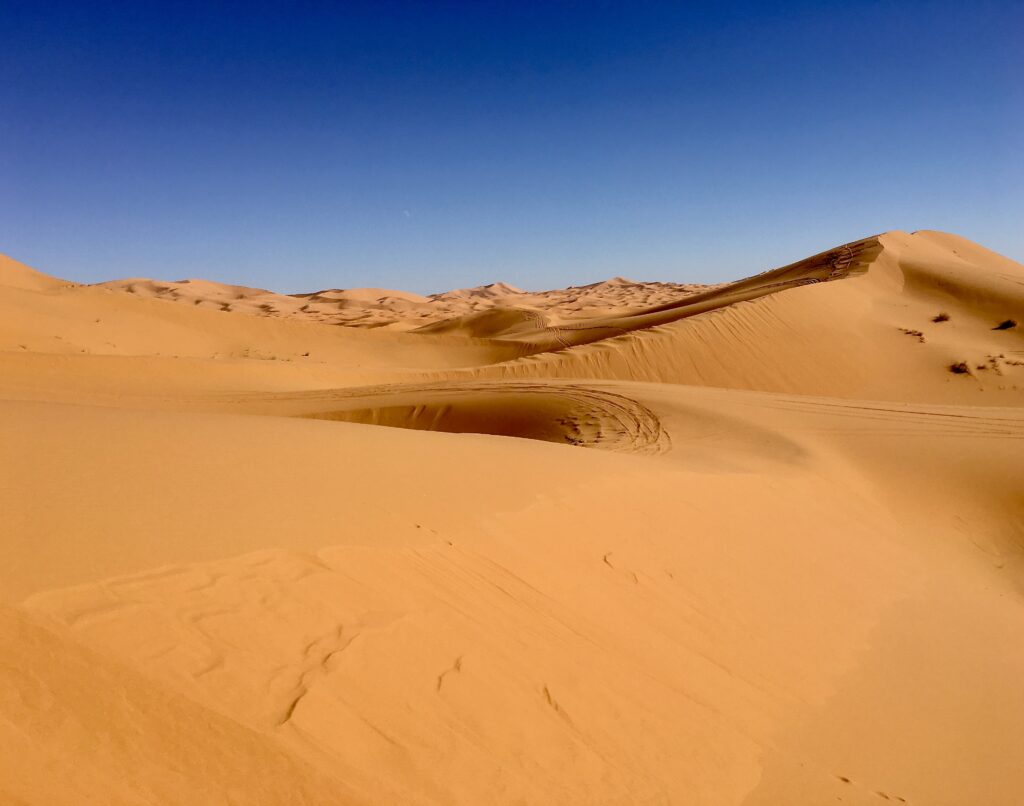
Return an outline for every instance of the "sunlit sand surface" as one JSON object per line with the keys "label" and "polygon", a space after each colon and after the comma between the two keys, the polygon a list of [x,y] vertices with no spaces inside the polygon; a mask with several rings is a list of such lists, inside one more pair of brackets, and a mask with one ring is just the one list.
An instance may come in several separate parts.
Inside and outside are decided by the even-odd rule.
{"label": "sunlit sand surface", "polygon": [[737,804],[1022,804],[1024,796],[1024,267],[952,234],[887,232],[724,286],[609,281],[560,291],[528,292],[501,284],[425,296],[383,289],[337,289],[293,295],[203,281],[128,280],[78,286],[0,258],[0,596],[0,802],[15,804]]}

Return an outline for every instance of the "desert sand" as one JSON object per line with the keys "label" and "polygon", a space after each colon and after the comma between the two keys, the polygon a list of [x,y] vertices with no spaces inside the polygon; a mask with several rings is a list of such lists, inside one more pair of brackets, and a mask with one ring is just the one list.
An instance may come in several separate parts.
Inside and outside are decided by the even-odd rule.
{"label": "desert sand", "polygon": [[1018,806],[1024,793],[1024,266],[951,234],[887,232],[722,286],[612,281],[535,293],[499,283],[426,296],[372,287],[291,295],[207,281],[118,280],[85,287],[0,257],[0,539],[0,802],[7,804],[731,804],[976,804]]}

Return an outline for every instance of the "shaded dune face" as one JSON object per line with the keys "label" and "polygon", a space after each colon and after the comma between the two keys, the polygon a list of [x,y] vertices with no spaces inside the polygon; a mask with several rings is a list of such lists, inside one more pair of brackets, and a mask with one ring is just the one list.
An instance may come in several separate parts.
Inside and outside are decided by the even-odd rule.
{"label": "shaded dune face", "polygon": [[855,241],[786,266],[705,291],[689,294],[670,302],[642,308],[631,313],[578,318],[562,322],[550,322],[551,317],[526,310],[507,308],[456,317],[422,328],[423,333],[457,333],[500,340],[513,340],[528,346],[532,353],[556,352],[571,347],[584,345],[633,332],[671,323],[798,287],[837,280],[864,273],[881,248],[878,238],[872,237]]}
{"label": "shaded dune face", "polygon": [[425,334],[459,334],[472,337],[485,338],[496,338],[507,337],[514,334],[542,330],[548,327],[548,317],[538,311],[514,307],[498,306],[480,312],[448,319],[418,328],[415,332]]}
{"label": "shaded dune face", "polygon": [[563,325],[550,329],[554,342],[549,349],[587,344],[610,336],[670,323],[730,306],[738,302],[748,301],[797,287],[843,279],[866,272],[868,265],[881,249],[877,236],[850,243],[783,267],[776,269],[674,302],[654,307],[626,317],[609,317],[586,322]]}
{"label": "shaded dune face", "polygon": [[343,405],[303,415],[313,419],[331,420],[437,432],[482,434],[530,439],[593,448],[651,453],[667,450],[669,438],[658,417],[651,409],[633,398],[599,389],[568,385],[513,382],[505,384],[490,383],[433,385],[414,385],[396,390],[358,395],[343,400]]}

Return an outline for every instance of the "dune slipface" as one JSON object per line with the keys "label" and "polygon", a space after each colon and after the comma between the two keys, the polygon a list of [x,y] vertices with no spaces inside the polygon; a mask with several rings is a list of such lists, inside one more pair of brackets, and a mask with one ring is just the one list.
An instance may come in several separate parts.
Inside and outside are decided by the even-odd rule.
{"label": "dune slipface", "polygon": [[688,286],[617,279],[560,291],[528,292],[500,283],[425,297],[386,289],[336,289],[293,295],[205,281],[124,280],[83,287],[0,258],[0,504],[4,561],[0,568],[0,802],[18,804],[486,804],[1018,804],[1024,801],[1024,489],[1024,267],[951,234],[885,232],[725,286]]}

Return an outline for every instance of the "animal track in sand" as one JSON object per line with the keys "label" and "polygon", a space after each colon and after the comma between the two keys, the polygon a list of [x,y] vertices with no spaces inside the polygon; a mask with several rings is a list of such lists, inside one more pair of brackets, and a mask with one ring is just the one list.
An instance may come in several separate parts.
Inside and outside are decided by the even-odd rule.
{"label": "animal track in sand", "polygon": [[330,660],[346,648],[358,634],[347,635],[343,625],[339,625],[334,632],[309,643],[304,650],[304,669],[300,674],[292,696],[278,721],[279,726],[286,724],[292,717],[298,705],[308,692],[312,682],[316,677],[327,673]]}
{"label": "animal track in sand", "polygon": [[[900,803],[909,803],[904,797],[888,793],[881,790],[870,790],[870,794],[883,800],[892,801],[896,801]],[[835,775],[834,777],[842,783],[856,787],[860,789],[865,788],[845,775]]]}
{"label": "animal track in sand", "polygon": [[462,656],[458,656],[454,661],[452,666],[441,673],[436,680],[436,690],[439,694],[441,690],[445,679],[449,674],[457,674],[461,673],[462,667]]}
{"label": "animal track in sand", "polygon": [[552,695],[547,685],[543,685],[543,694],[548,705],[564,720],[570,725],[573,724],[572,720],[565,710]]}

